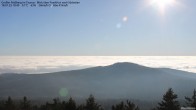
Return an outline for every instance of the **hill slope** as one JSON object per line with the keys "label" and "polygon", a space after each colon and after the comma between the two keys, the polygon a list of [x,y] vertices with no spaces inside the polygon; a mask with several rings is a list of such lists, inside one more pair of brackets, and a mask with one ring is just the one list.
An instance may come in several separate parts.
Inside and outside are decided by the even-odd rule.
{"label": "hill slope", "polygon": [[67,71],[43,74],[8,74],[0,75],[0,97],[8,97],[6,96],[19,97],[26,96],[36,98],[51,98],[60,96],[59,92],[63,89],[65,93],[65,87],[68,92],[68,96],[71,96],[75,98],[85,98],[92,94],[96,96],[96,98],[103,99],[107,99],[130,98],[144,100],[151,100],[160,98],[165,91],[170,87],[172,87],[176,93],[182,97],[187,94],[189,95],[196,86],[196,74],[186,72],[182,71],[169,69],[165,68],[151,68],[131,63],[118,63],[103,67],[96,67],[79,70]]}

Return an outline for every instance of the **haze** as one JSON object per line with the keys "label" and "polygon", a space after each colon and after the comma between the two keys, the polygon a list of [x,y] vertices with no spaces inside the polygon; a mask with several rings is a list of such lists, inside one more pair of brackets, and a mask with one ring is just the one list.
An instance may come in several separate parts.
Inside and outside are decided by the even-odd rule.
{"label": "haze", "polygon": [[196,57],[194,56],[1,56],[0,59],[0,73],[43,73],[61,71],[72,70],[85,68],[89,67],[110,65],[114,63],[121,62],[131,62],[150,67],[163,68],[169,68],[187,71],[196,73],[196,65],[195,60],[196,62]]}

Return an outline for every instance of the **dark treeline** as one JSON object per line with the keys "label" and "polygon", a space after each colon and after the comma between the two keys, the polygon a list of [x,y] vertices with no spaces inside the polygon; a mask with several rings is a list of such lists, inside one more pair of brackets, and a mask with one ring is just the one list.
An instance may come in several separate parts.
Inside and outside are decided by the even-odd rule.
{"label": "dark treeline", "polygon": [[[31,101],[25,97],[22,100],[18,101],[12,101],[14,100],[10,97],[9,96],[7,100],[1,100],[0,103],[0,110],[106,110],[104,107],[97,103],[93,95],[90,95],[89,98],[87,98],[85,103],[84,104],[80,104],[78,105],[74,99],[70,98],[66,101],[62,101],[59,99],[57,98],[52,100],[54,101],[50,102],[46,102],[45,104],[38,105],[40,106],[31,104]],[[180,110],[180,107],[191,107],[196,109],[196,90],[194,90],[192,96],[190,97],[185,97],[185,101],[186,105],[180,105],[179,101],[177,99],[178,97],[170,87],[163,96],[162,100],[157,104],[158,105],[151,110]],[[140,108],[135,104],[129,100],[125,101],[122,101],[114,105],[112,105],[110,109],[113,110],[140,110]]]}

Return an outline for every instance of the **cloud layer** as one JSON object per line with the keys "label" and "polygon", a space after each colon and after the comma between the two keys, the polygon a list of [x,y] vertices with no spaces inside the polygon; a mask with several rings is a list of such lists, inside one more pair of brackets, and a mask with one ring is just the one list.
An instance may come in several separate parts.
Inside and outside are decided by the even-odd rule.
{"label": "cloud layer", "polygon": [[131,62],[150,67],[161,68],[169,68],[187,71],[196,73],[196,56],[1,56],[0,59],[0,73],[44,73],[58,71],[62,71],[78,69],[97,66],[104,66],[112,64],[118,62]]}

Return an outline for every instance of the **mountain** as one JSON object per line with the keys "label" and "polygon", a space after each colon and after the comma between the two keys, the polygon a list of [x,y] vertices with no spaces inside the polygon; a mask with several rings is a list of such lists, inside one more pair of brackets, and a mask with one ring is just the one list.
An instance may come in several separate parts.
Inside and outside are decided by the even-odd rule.
{"label": "mountain", "polygon": [[4,74],[0,75],[0,97],[8,97],[6,96],[18,97],[27,96],[33,98],[51,98],[65,96],[66,94],[75,98],[87,98],[92,93],[96,98],[101,99],[128,99],[151,100],[155,100],[160,99],[165,92],[171,86],[177,94],[182,98],[186,95],[190,95],[196,86],[196,74],[172,69],[164,68],[151,68],[131,63],[123,63],[117,63],[112,65],[106,66],[102,66],[77,70],[57,72],[53,73],[37,74]]}

